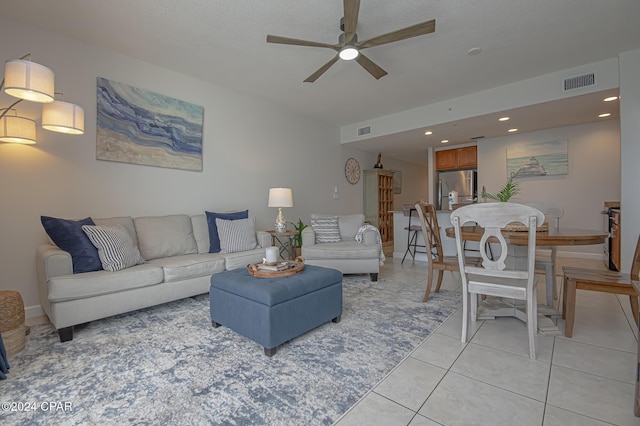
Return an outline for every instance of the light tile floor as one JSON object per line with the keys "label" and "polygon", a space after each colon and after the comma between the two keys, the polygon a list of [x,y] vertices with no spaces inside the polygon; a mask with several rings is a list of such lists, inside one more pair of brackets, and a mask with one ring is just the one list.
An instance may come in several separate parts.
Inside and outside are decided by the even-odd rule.
{"label": "light tile floor", "polygon": [[[365,425],[425,425],[640,425],[640,419],[633,416],[633,406],[636,359],[637,333],[630,311],[628,297],[578,290],[575,323],[573,337],[536,335],[537,360],[529,360],[526,324],[514,318],[503,318],[470,323],[470,342],[460,342],[461,324],[461,309],[455,313],[353,407],[336,422],[336,426]],[[380,274],[381,278],[423,281],[426,276],[426,262],[406,262],[402,266],[399,259],[388,258]],[[442,289],[460,291],[459,275],[446,272]],[[600,268],[600,262],[578,261],[581,266]],[[544,285],[538,286],[539,300],[544,301]],[[558,327],[564,331],[564,320],[558,319]],[[568,259],[563,259],[565,263],[574,264]],[[542,275],[538,282],[544,284]]]}

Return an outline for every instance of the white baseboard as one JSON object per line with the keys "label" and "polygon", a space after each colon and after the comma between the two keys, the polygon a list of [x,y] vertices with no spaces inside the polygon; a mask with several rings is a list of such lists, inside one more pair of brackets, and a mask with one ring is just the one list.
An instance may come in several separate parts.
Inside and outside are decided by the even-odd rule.
{"label": "white baseboard", "polygon": [[25,318],[33,318],[43,316],[45,315],[45,313],[41,306],[42,305],[37,305],[33,306],[25,307]]}

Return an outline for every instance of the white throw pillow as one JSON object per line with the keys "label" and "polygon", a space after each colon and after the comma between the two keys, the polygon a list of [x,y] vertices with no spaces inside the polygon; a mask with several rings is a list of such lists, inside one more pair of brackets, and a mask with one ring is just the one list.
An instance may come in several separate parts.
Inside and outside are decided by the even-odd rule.
{"label": "white throw pillow", "polygon": [[82,229],[92,243],[98,250],[98,254],[104,270],[111,271],[117,271],[145,262],[126,229],[121,225],[117,224],[112,226],[101,226],[83,225]]}
{"label": "white throw pillow", "polygon": [[329,243],[340,242],[341,238],[338,223],[338,219],[335,215],[334,217],[318,218],[311,218],[311,224],[315,234],[316,243]]}
{"label": "white throw pillow", "polygon": [[250,217],[246,219],[227,220],[216,218],[216,225],[218,229],[218,234],[220,241],[220,253],[225,254],[246,251],[255,249],[257,245],[255,230],[255,217]]}

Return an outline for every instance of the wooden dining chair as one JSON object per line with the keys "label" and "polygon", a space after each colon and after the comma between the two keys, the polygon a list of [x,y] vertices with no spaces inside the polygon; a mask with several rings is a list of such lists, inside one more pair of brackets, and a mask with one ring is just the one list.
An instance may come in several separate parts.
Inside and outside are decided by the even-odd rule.
{"label": "wooden dining chair", "polygon": [[435,269],[439,272],[435,291],[439,293],[445,271],[459,271],[458,256],[444,256],[442,246],[440,231],[435,207],[431,204],[425,203],[416,203],[415,206],[420,222],[421,230],[425,243],[427,253],[428,267],[427,284],[423,302],[427,302],[431,291]]}
{"label": "wooden dining chair", "polygon": [[562,316],[565,320],[565,337],[572,337],[575,316],[576,294],[578,289],[617,294],[628,295],[634,320],[638,325],[638,294],[635,290],[631,282],[633,280],[638,280],[638,275],[640,271],[640,238],[639,236],[636,246],[631,269],[629,274],[606,270],[599,270],[564,266],[563,269],[564,276],[563,283],[563,303]]}
{"label": "wooden dining chair", "polygon": [[[480,266],[466,264],[463,256],[458,257],[462,280],[463,306],[462,330],[461,341],[466,343],[469,311],[472,323],[477,320],[478,302],[478,295],[495,296],[526,301],[526,317],[529,345],[529,357],[535,360],[535,335],[537,331],[537,301],[535,268],[536,228],[544,222],[544,216],[539,210],[526,205],[508,202],[499,202],[468,205],[455,210],[451,213],[451,220],[454,226],[458,253],[462,253],[463,242],[461,227],[464,223],[475,222],[485,230],[479,245],[482,262]],[[509,245],[502,234],[502,228],[515,222],[524,225],[527,233],[527,256],[525,264],[517,261],[517,267],[511,264],[507,265],[507,255],[509,251]],[[496,260],[491,260],[487,254],[485,243],[489,240],[500,245],[500,257]]]}
{"label": "wooden dining chair", "polygon": [[[554,301],[557,296],[556,264],[557,258],[557,246],[544,247],[538,246],[538,251],[536,258],[535,268],[545,270],[546,298],[547,306],[554,307]],[[528,202],[523,204],[525,204],[540,210],[547,218],[551,219],[549,226],[559,229],[559,223],[565,212],[563,208],[553,204],[540,202]]]}

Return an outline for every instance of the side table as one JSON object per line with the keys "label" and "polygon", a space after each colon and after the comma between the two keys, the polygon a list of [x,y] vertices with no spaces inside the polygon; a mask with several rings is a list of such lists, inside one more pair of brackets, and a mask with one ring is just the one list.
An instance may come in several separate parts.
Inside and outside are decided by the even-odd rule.
{"label": "side table", "polygon": [[296,238],[299,232],[295,230],[288,230],[284,232],[277,232],[274,230],[269,230],[265,232],[268,232],[272,237],[272,241],[273,245],[279,247],[279,253],[281,258],[287,260],[294,260],[296,256],[296,250],[297,246],[296,242]]}

